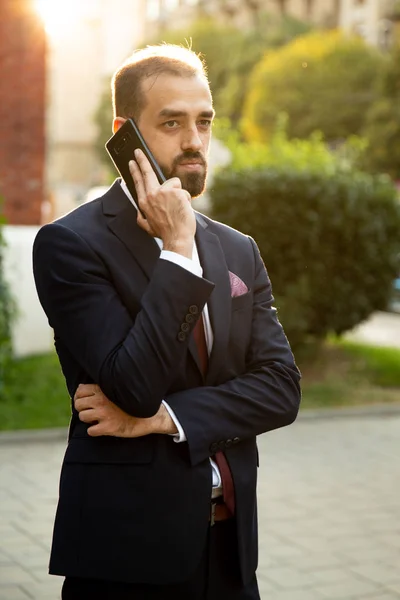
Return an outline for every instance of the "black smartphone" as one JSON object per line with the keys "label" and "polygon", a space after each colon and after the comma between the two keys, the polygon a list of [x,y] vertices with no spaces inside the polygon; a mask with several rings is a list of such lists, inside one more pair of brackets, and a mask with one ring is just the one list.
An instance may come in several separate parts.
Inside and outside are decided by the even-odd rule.
{"label": "black smartphone", "polygon": [[133,119],[129,118],[106,143],[105,146],[116,168],[125,182],[130,192],[135,199],[137,197],[133,180],[129,168],[129,160],[135,160],[134,154],[134,150],[139,148],[144,152],[157,176],[158,180],[160,184],[164,183],[166,179],[161,169],[152,154]]}

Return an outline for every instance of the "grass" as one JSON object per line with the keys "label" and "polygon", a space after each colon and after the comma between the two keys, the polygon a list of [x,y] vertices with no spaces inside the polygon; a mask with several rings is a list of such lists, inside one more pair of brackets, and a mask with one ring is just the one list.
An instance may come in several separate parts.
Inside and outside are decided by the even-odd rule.
{"label": "grass", "polygon": [[303,391],[303,408],[310,408],[366,405],[393,402],[400,402],[400,349],[385,348],[350,342],[342,339],[337,341],[331,340],[327,342],[311,357],[303,361],[298,362],[303,375],[302,387]]}
{"label": "grass", "polygon": [[40,356],[33,356],[14,361],[8,372],[4,388],[5,401],[0,401],[0,429],[4,430],[41,428],[67,426],[69,421],[70,407],[69,395],[60,368],[57,356],[53,353]]}
{"label": "grass", "polygon": [[[354,343],[343,340],[331,340],[298,361],[303,375],[302,383],[303,395],[302,408],[338,407],[400,402],[400,349],[384,348]],[[70,400],[55,353],[46,355],[25,358],[15,361],[9,371],[5,385],[5,400],[0,402],[0,429],[5,430],[68,426],[70,410]]]}

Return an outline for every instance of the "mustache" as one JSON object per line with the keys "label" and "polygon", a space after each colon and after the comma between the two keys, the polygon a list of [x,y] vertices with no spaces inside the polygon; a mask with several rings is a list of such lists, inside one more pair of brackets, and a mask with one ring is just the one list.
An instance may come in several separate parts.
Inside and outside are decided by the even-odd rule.
{"label": "mustache", "polygon": [[174,159],[172,167],[174,170],[176,166],[177,166],[182,162],[188,161],[191,160],[195,160],[197,161],[204,166],[206,166],[206,162],[204,157],[200,152],[196,152],[188,151],[179,155]]}

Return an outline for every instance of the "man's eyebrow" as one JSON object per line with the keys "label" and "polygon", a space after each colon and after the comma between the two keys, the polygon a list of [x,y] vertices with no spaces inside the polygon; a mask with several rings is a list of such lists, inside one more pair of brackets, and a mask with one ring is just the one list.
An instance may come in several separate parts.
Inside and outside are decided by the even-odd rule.
{"label": "man's eyebrow", "polygon": [[[183,117],[187,116],[188,113],[184,111],[180,111],[172,109],[164,109],[160,111],[159,116],[161,118],[176,118]],[[213,118],[215,114],[215,110],[207,110],[199,113],[199,117],[206,118]]]}
{"label": "man's eyebrow", "polygon": [[215,116],[215,112],[214,110],[210,110],[208,111],[202,111],[199,115],[200,117],[209,118],[213,118]]}

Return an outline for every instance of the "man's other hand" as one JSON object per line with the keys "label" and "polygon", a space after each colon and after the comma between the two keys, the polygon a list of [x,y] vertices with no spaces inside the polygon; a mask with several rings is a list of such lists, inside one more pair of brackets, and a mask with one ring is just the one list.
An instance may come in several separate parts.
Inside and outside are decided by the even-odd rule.
{"label": "man's other hand", "polygon": [[93,437],[100,436],[110,436],[128,438],[140,437],[154,433],[165,434],[173,434],[178,432],[174,423],[163,404],[161,404],[157,414],[149,418],[136,418],[126,413],[106,397],[98,385],[94,384],[80,384],[77,389],[74,398],[74,405],[79,414],[79,419],[83,422],[92,425],[87,429],[88,435]]}

